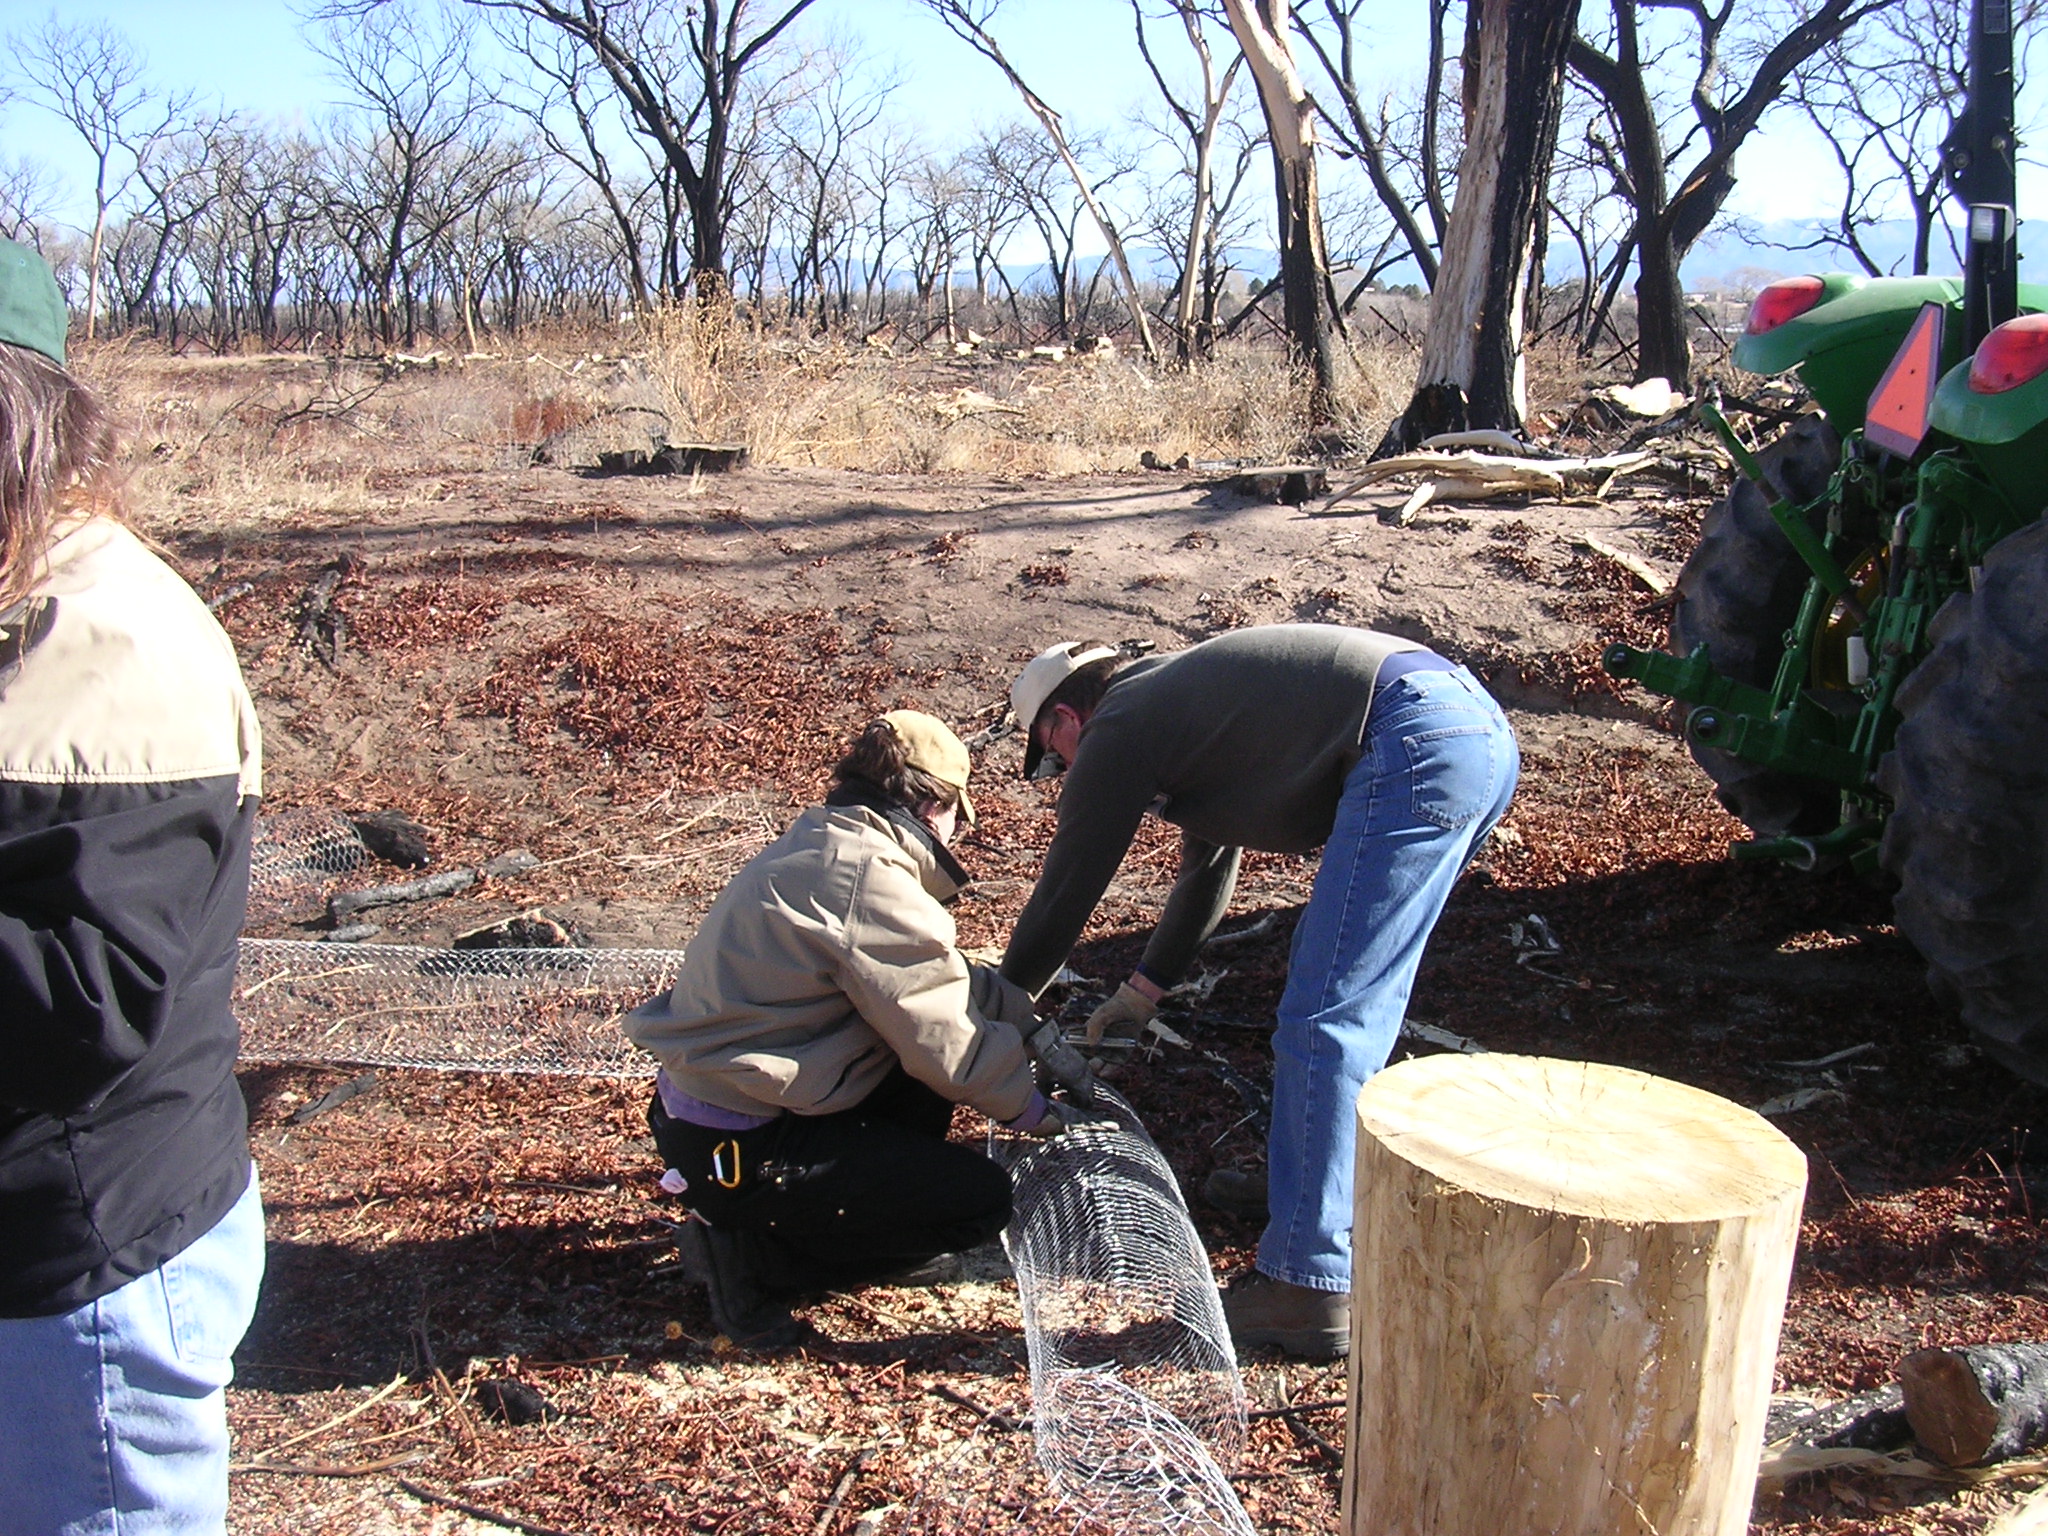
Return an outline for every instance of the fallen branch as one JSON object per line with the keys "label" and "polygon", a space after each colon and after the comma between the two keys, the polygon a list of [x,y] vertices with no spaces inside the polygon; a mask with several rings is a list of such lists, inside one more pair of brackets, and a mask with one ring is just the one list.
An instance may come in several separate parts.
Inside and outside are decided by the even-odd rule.
{"label": "fallen branch", "polygon": [[1263,1131],[1269,1128],[1271,1123],[1271,1097],[1255,1083],[1241,1074],[1217,1052],[1202,1050],[1197,1053],[1207,1065],[1209,1071],[1233,1090],[1244,1104],[1249,1119]]}
{"label": "fallen branch", "polygon": [[1724,413],[1733,409],[1776,425],[1790,425],[1811,412],[1805,404],[1781,407],[1739,396],[1723,388],[1721,392],[1721,407]]}
{"label": "fallen branch", "polygon": [[1778,1062],[1770,1064],[1776,1067],[1791,1070],[1817,1070],[1827,1068],[1878,1051],[1877,1042],[1865,1042],[1816,1058]]}
{"label": "fallen branch", "polygon": [[460,893],[477,883],[477,872],[473,869],[458,869],[411,881],[393,883],[352,891],[336,893],[330,900],[330,913],[336,919],[378,906],[418,902]]}
{"label": "fallen branch", "polygon": [[539,867],[538,857],[525,850],[516,850],[475,867],[448,871],[416,880],[376,886],[360,890],[336,893],[329,901],[330,915],[337,923],[343,918],[372,907],[430,900],[465,891],[482,879],[504,878]]}
{"label": "fallen branch", "polygon": [[2036,1490],[2006,1512],[1984,1532],[1984,1536],[2048,1536],[2048,1488]]}
{"label": "fallen branch", "polygon": [[1914,1435],[1905,1413],[1902,1387],[1894,1381],[1881,1388],[1840,1401],[1807,1408],[1766,1433],[1768,1442],[1785,1442],[1814,1449],[1848,1448],[1888,1452],[1908,1446]]}
{"label": "fallen branch", "polygon": [[1847,1095],[1838,1088],[1806,1087],[1752,1106],[1753,1113],[1769,1118],[1800,1112],[1824,1104],[1847,1104]]}
{"label": "fallen branch", "polygon": [[870,1447],[858,1451],[837,1481],[813,1528],[812,1536],[825,1536],[859,1474],[874,1454],[874,1448]]}
{"label": "fallen branch", "polygon": [[943,1382],[935,1382],[930,1389],[933,1394],[977,1414],[983,1422],[1010,1433],[1024,1433],[1031,1429],[1031,1420],[1019,1421],[1003,1411],[987,1407],[965,1393]]}
{"label": "fallen branch", "polygon": [[1398,1035],[1466,1054],[1486,1054],[1487,1048],[1470,1038],[1433,1024],[1411,1018],[1403,1018]]}
{"label": "fallen branch", "polygon": [[1331,1466],[1342,1466],[1343,1454],[1334,1444],[1302,1419],[1290,1413],[1281,1415],[1282,1419],[1290,1433],[1300,1444],[1314,1449],[1321,1453]]}
{"label": "fallen branch", "polygon": [[1655,594],[1661,596],[1673,590],[1673,580],[1641,557],[1608,543],[1588,530],[1578,535],[1573,542],[1613,562],[1638,579]]}
{"label": "fallen branch", "polygon": [[1438,481],[1425,479],[1410,494],[1391,520],[1396,527],[1409,527],[1416,517],[1437,495],[1439,488]]}
{"label": "fallen branch", "polygon": [[405,1376],[401,1373],[365,1401],[311,1429],[291,1437],[262,1453],[266,1457],[322,1434],[360,1415],[383,1401],[405,1384]]}
{"label": "fallen branch", "polygon": [[1349,1405],[1345,1400],[1326,1400],[1310,1403],[1286,1405],[1248,1411],[1246,1417],[1248,1421],[1254,1421],[1273,1418],[1284,1418],[1294,1415],[1345,1408]]}
{"label": "fallen branch", "polygon": [[344,1103],[377,1087],[380,1080],[375,1070],[364,1073],[332,1089],[315,1102],[302,1108],[290,1118],[293,1125],[304,1125]]}
{"label": "fallen branch", "polygon": [[1214,934],[1204,942],[1201,948],[1203,952],[1224,949],[1266,937],[1278,928],[1280,921],[1279,913],[1269,912],[1244,928]]}
{"label": "fallen branch", "polygon": [[352,1477],[372,1474],[416,1463],[428,1459],[429,1452],[414,1450],[369,1462],[348,1464],[328,1463],[275,1462],[265,1459],[230,1464],[230,1474],[258,1473],[276,1475],[324,1477]]}
{"label": "fallen branch", "polygon": [[480,1520],[524,1533],[528,1536],[574,1536],[572,1533],[526,1521],[520,1518],[429,1489],[404,1478],[395,1478],[397,1485],[406,1492],[422,1501],[446,1507]]}
{"label": "fallen branch", "polygon": [[1977,1486],[2048,1474],[2048,1458],[2025,1458],[1983,1467],[1950,1467],[1910,1449],[1889,1452],[1849,1447],[1817,1448],[1790,1442],[1766,1447],[1758,1467],[1759,1484],[1776,1484],[1822,1472],[1843,1471],[1927,1481],[1945,1481],[1964,1486]]}
{"label": "fallen branch", "polygon": [[1510,433],[1497,429],[1476,429],[1439,433],[1426,438],[1416,446],[1423,450],[1446,450],[1464,448],[1491,449],[1504,454],[1533,457],[1530,445]]}
{"label": "fallen branch", "polygon": [[347,641],[348,626],[344,615],[334,608],[334,598],[341,584],[357,572],[360,564],[352,555],[343,555],[327,564],[307,589],[302,599],[297,640],[317,659],[331,670],[336,667]]}
{"label": "fallen branch", "polygon": [[1601,494],[1614,479],[1647,467],[1654,459],[1649,453],[1626,453],[1584,458],[1542,459],[1467,451],[1417,451],[1386,458],[1366,467],[1359,477],[1316,510],[1325,515],[1363,488],[1391,478],[1417,474],[1435,482],[1435,501],[1484,499],[1520,493],[1562,498],[1574,490]]}

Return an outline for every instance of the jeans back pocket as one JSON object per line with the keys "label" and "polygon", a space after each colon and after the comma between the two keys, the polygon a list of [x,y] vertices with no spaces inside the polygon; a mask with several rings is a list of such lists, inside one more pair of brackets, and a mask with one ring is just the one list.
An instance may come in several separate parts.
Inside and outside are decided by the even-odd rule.
{"label": "jeans back pocket", "polygon": [[1409,734],[1402,737],[1410,769],[1412,811],[1417,819],[1446,830],[1458,830],[1472,823],[1491,809],[1501,786],[1503,756],[1495,727],[1477,716],[1467,716],[1472,722]]}

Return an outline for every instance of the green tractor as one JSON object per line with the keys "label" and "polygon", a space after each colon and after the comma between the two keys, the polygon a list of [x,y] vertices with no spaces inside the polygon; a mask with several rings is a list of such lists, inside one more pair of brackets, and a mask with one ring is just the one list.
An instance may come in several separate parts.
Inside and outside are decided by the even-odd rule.
{"label": "green tractor", "polygon": [[1689,705],[1684,734],[1722,802],[1756,834],[1734,852],[1809,868],[1840,864],[1897,881],[1896,921],[1928,962],[1933,990],[1956,1007],[1987,1052],[2027,1078],[2048,1084],[2048,519],[2048,287],[2017,284],[2011,21],[2009,0],[1974,0],[1968,104],[1944,146],[1946,178],[1969,214],[1963,278],[1804,276],[1773,283],[1756,298],[1733,362],[1751,373],[1796,372],[1819,409],[1752,455],[1709,404],[1701,412],[1726,443],[1743,476],[1710,515],[1679,580],[1669,653],[1612,646],[1606,669]]}

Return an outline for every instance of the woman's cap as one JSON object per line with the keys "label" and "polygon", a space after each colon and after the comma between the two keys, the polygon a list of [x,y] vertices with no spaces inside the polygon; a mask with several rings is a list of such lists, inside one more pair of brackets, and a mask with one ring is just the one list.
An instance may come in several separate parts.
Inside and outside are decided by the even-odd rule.
{"label": "woman's cap", "polygon": [[1042,752],[1030,734],[1040,711],[1050,697],[1065,680],[1081,668],[1096,661],[1117,657],[1119,653],[1113,646],[1086,647],[1083,642],[1068,641],[1056,644],[1039,653],[1024,669],[1014,683],[1011,692],[1011,704],[1018,728],[1026,734],[1024,777],[1029,778],[1035,774]]}
{"label": "woman's cap", "polygon": [[35,251],[14,241],[0,238],[0,340],[39,352],[62,365],[65,361],[65,343],[69,320],[67,307],[49,265]]}
{"label": "woman's cap", "polygon": [[975,813],[966,791],[971,765],[968,750],[953,731],[934,716],[915,710],[896,710],[881,716],[905,747],[905,763],[958,791],[961,817],[970,826],[975,825]]}

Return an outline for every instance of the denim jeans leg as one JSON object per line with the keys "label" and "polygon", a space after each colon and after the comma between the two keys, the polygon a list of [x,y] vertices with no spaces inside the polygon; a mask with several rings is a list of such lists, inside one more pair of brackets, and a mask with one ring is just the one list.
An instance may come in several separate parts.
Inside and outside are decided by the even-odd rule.
{"label": "denim jeans leg", "polygon": [[1258,1247],[1258,1269],[1271,1276],[1322,1291],[1349,1289],[1356,1095],[1392,1053],[1426,943],[1457,878],[1509,802],[1518,774],[1518,756],[1507,721],[1476,681],[1460,671],[1409,674],[1384,689],[1368,722],[1364,755],[1348,777],[1307,908],[1296,926],[1276,1033],[1273,1120],[1268,1149],[1270,1219]]}
{"label": "denim jeans leg", "polygon": [[263,1219],[254,1169],[247,1190],[214,1227],[159,1269],[65,1315],[0,1321],[0,1531],[10,1536],[210,1536],[225,1530],[229,1447],[223,1389],[232,1375],[231,1356],[251,1318],[264,1264]]}

